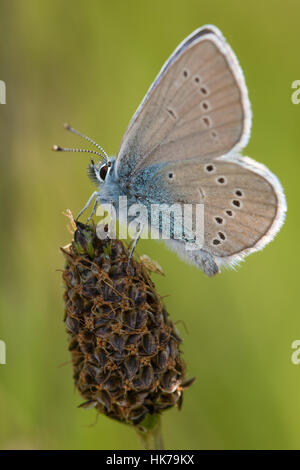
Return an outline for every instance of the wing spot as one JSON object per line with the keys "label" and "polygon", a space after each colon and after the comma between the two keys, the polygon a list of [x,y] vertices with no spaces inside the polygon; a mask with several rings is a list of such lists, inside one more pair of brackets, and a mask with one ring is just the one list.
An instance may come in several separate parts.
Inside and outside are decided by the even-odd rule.
{"label": "wing spot", "polygon": [[224,241],[226,238],[225,234],[222,232],[218,232],[218,234],[220,238],[220,239]]}
{"label": "wing spot", "polygon": [[218,239],[214,239],[213,241],[213,245],[217,245],[221,244],[221,241]]}
{"label": "wing spot", "polygon": [[206,116],[202,118],[202,120],[205,125],[205,126],[210,127],[212,123],[210,118],[207,116]]}
{"label": "wing spot", "polygon": [[195,76],[194,79],[195,83],[200,83],[200,77],[199,76]]}
{"label": "wing spot", "polygon": [[220,184],[226,184],[227,182],[226,178],[222,176],[218,178],[217,177],[217,182]]}
{"label": "wing spot", "polygon": [[174,173],[170,172],[168,175],[169,179],[173,179],[174,175]]}
{"label": "wing spot", "polygon": [[182,71],[184,77],[187,78],[189,74],[189,73],[187,69],[184,69],[183,72]]}
{"label": "wing spot", "polygon": [[216,131],[212,131],[211,134],[212,137],[216,139],[218,138],[218,135]]}
{"label": "wing spot", "polygon": [[202,109],[202,110],[206,111],[209,110],[210,107],[209,102],[205,101],[201,101],[200,105]]}
{"label": "wing spot", "polygon": [[215,171],[215,169],[214,165],[210,164],[209,164],[205,166],[205,170],[210,173]]}
{"label": "wing spot", "polygon": [[238,189],[238,190],[235,191],[235,195],[239,197],[243,197],[243,192],[242,191]]}
{"label": "wing spot", "polygon": [[226,210],[226,214],[230,217],[232,217],[234,215],[233,211],[229,210]]}
{"label": "wing spot", "polygon": [[223,224],[223,218],[218,216],[217,217],[216,215],[215,220],[218,224]]}
{"label": "wing spot", "polygon": [[240,208],[241,206],[241,202],[237,200],[233,200],[232,203],[234,206]]}
{"label": "wing spot", "polygon": [[200,196],[203,200],[205,198],[205,194],[200,186],[199,188],[198,186],[198,191],[200,195]]}
{"label": "wing spot", "polygon": [[200,91],[203,96],[204,95],[208,95],[208,91],[207,87],[203,86],[200,88]]}
{"label": "wing spot", "polygon": [[167,111],[169,115],[173,120],[177,120],[177,116],[174,110],[170,108],[167,108]]}

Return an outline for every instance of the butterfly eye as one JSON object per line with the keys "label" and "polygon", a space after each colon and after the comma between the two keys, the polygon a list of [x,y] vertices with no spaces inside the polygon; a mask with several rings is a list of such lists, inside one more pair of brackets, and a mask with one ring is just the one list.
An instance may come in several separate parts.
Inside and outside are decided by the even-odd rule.
{"label": "butterfly eye", "polygon": [[99,173],[100,179],[101,177],[101,180],[105,181],[105,177],[106,178],[109,166],[106,164],[104,164],[100,169]]}

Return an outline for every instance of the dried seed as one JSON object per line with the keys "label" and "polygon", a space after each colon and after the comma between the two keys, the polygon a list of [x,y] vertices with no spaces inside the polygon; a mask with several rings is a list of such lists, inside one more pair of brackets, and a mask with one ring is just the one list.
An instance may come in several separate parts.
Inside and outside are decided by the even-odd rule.
{"label": "dried seed", "polygon": [[136,357],[134,356],[129,356],[124,362],[125,367],[127,372],[127,377],[130,378],[134,376],[137,372],[139,367],[139,363]]}
{"label": "dried seed", "polygon": [[65,322],[66,324],[66,326],[70,333],[74,334],[78,333],[79,328],[79,324],[77,320],[75,318],[71,317],[67,317]]}
{"label": "dried seed", "polygon": [[155,338],[150,334],[145,334],[143,338],[143,346],[144,350],[147,355],[152,355],[155,353],[156,349],[156,345]]}
{"label": "dried seed", "polygon": [[153,370],[151,366],[143,368],[141,375],[141,380],[143,383],[144,388],[149,388],[152,384],[154,380],[154,375]]}

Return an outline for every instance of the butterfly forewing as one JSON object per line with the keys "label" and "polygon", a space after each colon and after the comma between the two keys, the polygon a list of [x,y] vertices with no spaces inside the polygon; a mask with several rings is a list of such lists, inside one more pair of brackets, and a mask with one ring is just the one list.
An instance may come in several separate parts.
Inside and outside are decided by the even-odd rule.
{"label": "butterfly forewing", "polygon": [[132,176],[145,167],[157,162],[167,162],[190,159],[196,157],[217,157],[227,153],[242,142],[245,135],[249,132],[250,120],[250,108],[245,85],[240,69],[232,52],[219,35],[203,30],[203,34],[196,33],[185,41],[169,60],[146,96],[142,105],[131,122],[122,142],[117,163],[118,172],[122,175],[127,171],[127,176]]}

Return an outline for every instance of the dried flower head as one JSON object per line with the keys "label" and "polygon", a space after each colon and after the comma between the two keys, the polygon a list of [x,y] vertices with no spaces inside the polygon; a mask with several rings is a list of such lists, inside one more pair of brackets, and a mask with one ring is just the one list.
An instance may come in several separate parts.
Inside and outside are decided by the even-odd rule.
{"label": "dried flower head", "polygon": [[128,248],[119,240],[100,240],[96,235],[95,227],[78,223],[73,242],[69,246],[62,249],[66,259],[66,265],[63,274],[65,289],[65,322],[69,338],[69,347],[72,357],[75,385],[86,401],[80,406],[89,408],[93,407],[108,416],[117,420],[135,425],[141,423],[147,416],[157,414],[166,409],[176,405],[180,408],[182,401],[182,391],[189,383],[185,382],[185,365],[181,357],[180,346],[181,340],[150,278],[145,264],[132,258],[128,265]]}

